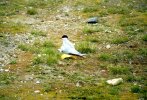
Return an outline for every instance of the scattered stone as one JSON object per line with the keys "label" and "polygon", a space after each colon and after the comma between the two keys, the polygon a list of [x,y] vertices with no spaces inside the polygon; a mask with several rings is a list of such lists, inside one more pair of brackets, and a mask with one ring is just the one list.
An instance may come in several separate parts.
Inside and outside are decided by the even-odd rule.
{"label": "scattered stone", "polygon": [[78,81],[76,84],[76,87],[80,87],[80,83]]}
{"label": "scattered stone", "polygon": [[5,70],[1,68],[0,71],[1,72],[3,72]]}
{"label": "scattered stone", "polygon": [[106,48],[109,49],[112,47],[110,45],[106,45]]}
{"label": "scattered stone", "polygon": [[40,93],[40,90],[35,90],[34,93]]}
{"label": "scattered stone", "polygon": [[36,81],[36,84],[40,84],[40,81]]}
{"label": "scattered stone", "polygon": [[79,81],[76,83],[76,87],[80,87],[84,85],[84,82],[83,81]]}
{"label": "scattered stone", "polygon": [[115,79],[107,80],[106,82],[109,84],[115,86],[113,85],[117,85],[123,82],[123,79],[121,78],[117,78]]}
{"label": "scattered stone", "polygon": [[3,71],[8,72],[9,72],[9,69],[6,69]]}
{"label": "scattered stone", "polygon": [[31,75],[25,75],[25,79],[26,81],[33,80],[33,76]]}
{"label": "scattered stone", "polygon": [[93,24],[98,23],[98,17],[91,17],[93,18],[89,18],[87,21],[88,24]]}

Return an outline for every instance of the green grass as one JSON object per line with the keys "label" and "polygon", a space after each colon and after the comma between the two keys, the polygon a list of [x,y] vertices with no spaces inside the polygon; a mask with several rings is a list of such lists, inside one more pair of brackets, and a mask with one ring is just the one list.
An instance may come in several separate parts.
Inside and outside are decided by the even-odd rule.
{"label": "green grass", "polygon": [[109,87],[110,91],[109,89],[109,93],[106,88],[109,88],[107,86],[105,87],[98,87],[94,88],[93,86],[90,87],[80,87],[72,89],[72,91],[68,91],[69,97],[69,99],[82,100],[102,100],[106,99],[104,100],[109,100],[113,98],[115,100],[117,100],[117,98],[118,97],[114,96],[119,94],[119,90],[114,87],[113,86],[113,90],[112,88],[110,89]]}
{"label": "green grass", "polygon": [[17,46],[19,47],[18,48],[22,50],[23,51],[27,51],[31,48],[27,45],[25,44],[21,44]]}
{"label": "green grass", "polygon": [[99,32],[99,28],[97,27],[84,27],[82,31],[84,34],[91,34],[97,32]]}
{"label": "green grass", "polygon": [[126,14],[130,13],[130,9],[129,9],[125,7],[115,7],[117,6],[108,8],[107,12],[111,14]]}
{"label": "green grass", "polygon": [[90,7],[85,7],[82,12],[87,13],[95,12],[98,11],[98,7],[96,6],[88,6]]}
{"label": "green grass", "polygon": [[133,75],[127,75],[125,78],[127,82],[135,82],[136,80],[135,76]]}
{"label": "green grass", "polygon": [[[13,33],[11,34],[22,33],[27,32],[27,30],[30,29],[26,26],[28,25],[24,25],[20,23],[16,23],[8,22],[6,23],[0,23],[0,32],[3,33]],[[29,29],[27,29],[27,28],[28,28]]]}
{"label": "green grass", "polygon": [[144,57],[147,57],[147,48],[140,48],[139,50],[139,54]]}
{"label": "green grass", "polygon": [[16,77],[14,74],[10,73],[1,72],[0,75],[0,86],[5,85],[11,84],[15,79]]}
{"label": "green grass", "polygon": [[39,31],[32,31],[31,34],[35,36],[46,36],[47,34],[45,32]]}
{"label": "green grass", "polygon": [[32,15],[36,15],[37,14],[37,10],[34,8],[30,8],[27,10],[27,14]]}
{"label": "green grass", "polygon": [[100,43],[100,40],[96,37],[92,36],[88,36],[86,39],[86,41],[89,41],[93,43]]}
{"label": "green grass", "polygon": [[52,90],[52,86],[49,82],[48,84],[44,84],[43,87],[43,91],[46,92],[50,92]]}
{"label": "green grass", "polygon": [[110,54],[102,53],[104,54],[100,54],[100,56],[98,58],[103,61],[109,61],[110,60],[112,56]]}
{"label": "green grass", "polygon": [[129,38],[127,37],[117,37],[119,38],[114,38],[112,41],[113,44],[120,44],[125,43],[129,41]]}
{"label": "green grass", "polygon": [[[147,83],[145,81],[147,49],[146,48],[146,17],[145,0],[92,0],[79,0],[68,2],[64,0],[0,0],[0,34],[0,45],[9,46],[9,42],[7,39],[7,34],[18,33],[30,33],[31,30],[30,40],[36,39],[33,43],[27,44],[23,43],[18,46],[18,48],[24,51],[25,57],[28,57],[27,53],[34,56],[25,64],[17,59],[19,63],[13,58],[10,64],[11,69],[10,72],[0,72],[0,78],[1,88],[0,95],[0,99],[5,100],[12,99],[20,99],[24,98],[29,99],[57,99],[61,96],[63,99],[86,100],[120,100],[125,98],[129,100],[134,99],[146,99],[146,87]],[[54,15],[61,15],[61,17],[65,18],[67,24],[71,23],[71,28],[66,28],[68,30],[60,29],[58,34],[53,34],[57,27],[50,27],[48,34],[43,31],[33,29],[33,25],[26,25],[19,23],[12,23],[13,19],[22,17],[32,18],[40,20],[44,20],[44,22],[51,20]],[[61,54],[57,50],[61,42],[59,36],[65,33],[70,34],[74,41],[77,41],[76,49],[82,53],[87,53],[86,58],[81,59],[61,60],[60,58]],[[106,79],[122,77],[124,81],[123,83],[117,86],[113,86],[106,84]],[[96,25],[89,25],[83,21],[85,18],[97,16],[101,19]],[[25,75],[34,75],[33,80],[25,81]],[[67,13],[62,13],[63,7],[69,7],[70,11]],[[38,94],[33,93],[34,89],[42,91]],[[112,43],[111,48],[107,49],[105,44],[109,44]],[[57,20],[58,23],[63,24],[65,20]],[[76,86],[77,82],[81,82],[81,87]],[[78,24],[74,24],[81,20],[77,27],[73,26]],[[134,45],[135,43],[138,45],[134,47],[130,47],[130,45]],[[40,84],[35,83],[36,80],[40,80]],[[46,23],[39,22],[37,24],[41,25]],[[77,28],[74,34],[73,33],[73,28]],[[52,37],[48,40],[47,36]],[[113,45],[115,44],[123,44],[121,45]],[[18,74],[17,78],[14,74]],[[64,78],[60,80],[60,76]],[[133,84],[137,82],[137,86]],[[40,40],[41,37],[45,40]],[[19,70],[13,69],[13,67]],[[13,88],[17,87],[17,89]]]}
{"label": "green grass", "polygon": [[111,66],[109,66],[108,69],[112,75],[118,75],[125,74],[129,74],[130,72],[130,68],[127,66],[113,65]]}
{"label": "green grass", "polygon": [[142,38],[143,41],[147,42],[147,34],[145,34]]}
{"label": "green grass", "polygon": [[51,51],[46,52],[49,54],[44,54],[43,56],[43,54],[40,56],[36,56],[33,61],[33,65],[44,64],[50,65],[57,64],[57,63],[59,59],[59,55],[56,51],[56,53],[52,51],[50,52]]}
{"label": "green grass", "polygon": [[10,64],[17,64],[17,63],[16,59],[15,59],[11,61]]}
{"label": "green grass", "polygon": [[24,44],[21,44],[17,47],[23,51],[28,51],[29,49],[29,47],[28,46]]}
{"label": "green grass", "polygon": [[136,26],[128,26],[126,27],[125,27],[124,31],[128,33],[130,35],[137,35],[139,32],[138,33],[139,29],[138,30]]}
{"label": "green grass", "polygon": [[137,85],[135,85],[131,87],[131,92],[135,93],[139,93],[141,90],[139,86]]}
{"label": "green grass", "polygon": [[83,42],[79,44],[78,43],[77,49],[82,53],[87,53],[85,54],[90,53],[94,53],[96,50],[95,46],[91,43],[89,42]]}

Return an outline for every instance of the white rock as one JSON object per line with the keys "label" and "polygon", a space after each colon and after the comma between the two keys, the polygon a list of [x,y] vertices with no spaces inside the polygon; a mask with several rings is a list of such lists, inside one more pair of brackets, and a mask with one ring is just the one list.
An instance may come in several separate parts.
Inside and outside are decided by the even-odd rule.
{"label": "white rock", "polygon": [[110,45],[106,45],[106,47],[108,50],[111,46]]}
{"label": "white rock", "polygon": [[3,72],[5,70],[1,68],[0,71],[1,72]]}
{"label": "white rock", "polygon": [[115,79],[107,80],[106,82],[111,85],[117,85],[123,82],[123,79],[121,78],[117,78]]}
{"label": "white rock", "polygon": [[9,69],[5,69],[5,72],[9,72]]}
{"label": "white rock", "polygon": [[76,84],[76,87],[80,87],[80,83],[78,81]]}
{"label": "white rock", "polygon": [[36,81],[36,84],[40,84],[40,81]]}
{"label": "white rock", "polygon": [[35,90],[34,93],[40,93],[40,90]]}

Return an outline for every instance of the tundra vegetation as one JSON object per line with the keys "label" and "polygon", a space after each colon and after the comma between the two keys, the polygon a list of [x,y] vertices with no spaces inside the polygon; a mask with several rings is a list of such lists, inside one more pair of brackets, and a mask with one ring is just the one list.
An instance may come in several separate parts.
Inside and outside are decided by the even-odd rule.
{"label": "tundra vegetation", "polygon": [[[147,100],[147,83],[146,79],[147,71],[147,11],[147,0],[69,0],[0,0],[0,74],[0,100],[44,100],[48,99],[67,100],[137,100]],[[70,40],[74,42],[77,50],[88,55],[84,58],[68,59],[61,60],[61,54],[58,50],[62,43],[61,37],[63,34],[67,34]],[[106,83],[106,80],[122,77],[123,83],[116,86],[112,86]],[[98,17],[98,23],[94,24],[90,24],[86,23],[87,19],[93,17]]]}

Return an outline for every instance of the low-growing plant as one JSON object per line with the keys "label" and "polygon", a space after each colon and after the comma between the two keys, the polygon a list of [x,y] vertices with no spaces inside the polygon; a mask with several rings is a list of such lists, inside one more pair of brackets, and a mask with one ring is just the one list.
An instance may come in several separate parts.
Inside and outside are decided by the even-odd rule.
{"label": "low-growing plant", "polygon": [[136,81],[135,76],[131,75],[127,75],[125,78],[127,82],[132,82]]}
{"label": "low-growing plant", "polygon": [[108,11],[104,10],[102,10],[99,12],[99,16],[102,17],[107,16],[108,15]]}
{"label": "low-growing plant", "polygon": [[18,48],[22,50],[23,51],[28,51],[29,50],[29,46],[25,44],[21,44],[17,46],[19,47]]}
{"label": "low-growing plant", "polygon": [[113,14],[127,14],[131,11],[127,8],[125,7],[112,7],[108,8],[108,13]]}
{"label": "low-growing plant", "polygon": [[91,43],[89,42],[84,42],[80,43],[77,47],[78,50],[83,53],[94,53],[96,50],[95,46]]}
{"label": "low-growing plant", "polygon": [[99,29],[96,27],[84,27],[83,29],[83,33],[87,34],[91,34],[97,32],[99,32]]}
{"label": "low-growing plant", "polygon": [[46,59],[43,57],[35,57],[33,60],[33,65],[44,63],[45,63]]}
{"label": "low-growing plant", "polygon": [[142,38],[143,41],[147,42],[147,34],[145,34]]}
{"label": "low-growing plant", "polygon": [[100,41],[97,37],[91,36],[92,37],[88,36],[86,39],[86,41],[89,41],[93,43],[99,43]]}
{"label": "low-growing plant", "polygon": [[36,65],[35,66],[31,66],[27,67],[26,71],[28,72],[32,72],[36,74],[39,74],[44,70],[42,66]]}
{"label": "low-growing plant", "polygon": [[37,14],[37,10],[34,8],[30,8],[27,10],[27,14],[32,15],[33,15]]}
{"label": "low-growing plant", "polygon": [[108,68],[111,74],[112,73],[114,75],[128,74],[130,73],[130,68],[128,66],[124,66],[116,65],[117,66],[111,65],[113,66],[109,66]]}
{"label": "low-growing plant", "polygon": [[129,41],[129,38],[127,37],[119,37],[112,40],[113,45],[114,44],[120,44],[125,43]]}
{"label": "low-growing plant", "polygon": [[111,87],[109,90],[109,94],[114,95],[118,95],[120,90],[120,88],[116,87]]}
{"label": "low-growing plant", "polygon": [[50,92],[52,89],[52,85],[50,84],[44,84],[43,87],[43,91],[46,92]]}
{"label": "low-growing plant", "polygon": [[38,31],[32,31],[31,34],[37,36],[46,36],[46,32]]}
{"label": "low-growing plant", "polygon": [[11,61],[10,64],[16,64],[17,63],[16,59],[15,59]]}
{"label": "low-growing plant", "polygon": [[[21,33],[28,32],[26,31],[30,28],[26,27],[28,26],[21,23],[14,23],[10,22],[8,23],[0,23],[0,32],[3,33],[11,33],[15,34],[17,33]],[[27,28],[28,28],[28,29],[27,30]]]}
{"label": "low-growing plant", "polygon": [[[137,35],[137,34],[139,30],[137,30],[137,27],[135,26],[126,26],[124,29],[124,31],[128,33],[130,35]],[[137,31],[135,31],[136,29]]]}
{"label": "low-growing plant", "polygon": [[16,77],[14,74],[8,73],[0,73],[0,86],[3,85],[7,85],[13,82]]}
{"label": "low-growing plant", "polygon": [[122,16],[122,17],[119,22],[119,25],[123,27],[131,26],[135,26],[133,27],[137,26],[137,27],[141,26],[145,26],[146,25],[144,19],[142,18],[132,17],[134,18],[130,17],[132,18],[128,18],[128,16]]}
{"label": "low-growing plant", "polygon": [[56,64],[58,61],[59,57],[59,53],[54,49],[47,48],[43,48],[39,51],[42,51],[40,53],[42,54],[38,54],[40,55],[34,58],[33,63],[34,65],[39,64],[45,64],[49,65]]}
{"label": "low-growing plant", "polygon": [[44,41],[42,46],[48,48],[52,48],[56,46],[50,41]]}
{"label": "low-growing plant", "polygon": [[85,7],[83,10],[84,13],[94,12],[98,11],[98,7],[96,6],[88,6],[90,7]]}
{"label": "low-growing plant", "polygon": [[140,88],[138,85],[135,85],[131,87],[131,92],[135,93],[139,93],[141,89]]}
{"label": "low-growing plant", "polygon": [[103,61],[109,61],[111,59],[111,55],[110,54],[102,53],[104,54],[100,54],[99,59]]}
{"label": "low-growing plant", "polygon": [[47,60],[47,63],[48,65],[57,64],[58,60],[58,56],[54,55],[50,55]]}
{"label": "low-growing plant", "polygon": [[122,60],[129,60],[134,58],[135,54],[133,52],[129,51],[124,51],[122,55],[123,55]]}
{"label": "low-growing plant", "polygon": [[140,49],[139,50],[139,54],[143,56],[143,57],[147,57],[147,48],[142,48]]}

